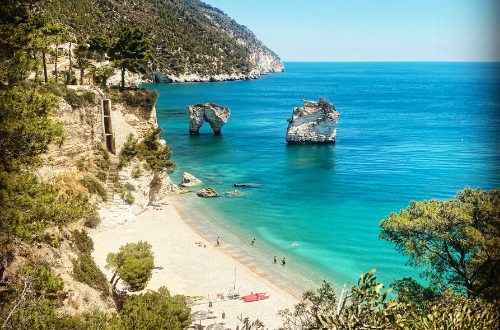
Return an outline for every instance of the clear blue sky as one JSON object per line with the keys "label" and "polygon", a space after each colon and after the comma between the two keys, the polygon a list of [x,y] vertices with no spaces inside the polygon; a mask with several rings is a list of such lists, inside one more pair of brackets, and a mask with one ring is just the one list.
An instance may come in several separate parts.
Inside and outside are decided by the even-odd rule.
{"label": "clear blue sky", "polygon": [[500,0],[204,0],[205,2],[222,10],[238,22],[250,28],[265,44],[276,52],[286,61],[500,61]]}

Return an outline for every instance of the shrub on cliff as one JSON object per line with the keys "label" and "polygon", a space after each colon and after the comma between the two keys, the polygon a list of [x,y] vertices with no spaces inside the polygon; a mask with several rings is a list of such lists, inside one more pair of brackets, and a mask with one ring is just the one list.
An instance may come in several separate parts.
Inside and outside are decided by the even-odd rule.
{"label": "shrub on cliff", "polygon": [[123,92],[122,99],[127,105],[135,107],[140,107],[146,110],[150,113],[156,103],[158,97],[158,93],[156,90],[152,91],[149,91],[145,89],[140,89],[133,91],[127,91]]}
{"label": "shrub on cliff", "polygon": [[169,159],[172,155],[172,148],[167,144],[160,143],[160,139],[162,130],[158,127],[150,132],[139,142],[134,138],[132,134],[129,135],[119,156],[120,162],[120,167],[126,166],[134,157],[138,157],[138,159],[146,161],[148,168],[154,172],[158,172],[165,171],[170,172],[175,169],[175,164]]}
{"label": "shrub on cliff", "polygon": [[80,253],[77,259],[72,259],[73,269],[73,277],[78,281],[84,283],[97,290],[101,292],[105,295],[109,295],[109,285],[107,280],[105,276],[96,264],[92,257],[90,253]]}
{"label": "shrub on cliff", "polygon": [[150,168],[154,172],[158,172],[165,171],[170,172],[175,169],[175,164],[169,159],[172,155],[172,151],[171,147],[167,144],[162,144],[160,141],[162,130],[158,127],[146,135],[143,139],[138,145],[138,155],[139,159],[146,161]]}
{"label": "shrub on cliff", "polygon": [[91,238],[90,238],[85,230],[74,230],[71,232],[72,236],[72,241],[74,242],[80,253],[87,254],[91,254],[94,248],[94,244]]}
{"label": "shrub on cliff", "polygon": [[63,96],[67,103],[71,105],[73,107],[82,107],[87,106],[94,105],[98,104],[94,93],[90,91],[85,91],[81,93],[78,92],[72,89],[68,88]]}
{"label": "shrub on cliff", "polygon": [[81,184],[86,188],[90,194],[97,194],[106,202],[107,198],[106,190],[102,183],[96,179],[91,176],[86,176],[80,180]]}

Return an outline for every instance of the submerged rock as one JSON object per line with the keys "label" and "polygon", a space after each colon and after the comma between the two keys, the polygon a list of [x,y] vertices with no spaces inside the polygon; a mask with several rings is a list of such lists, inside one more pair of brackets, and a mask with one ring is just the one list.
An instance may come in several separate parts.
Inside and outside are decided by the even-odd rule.
{"label": "submerged rock", "polygon": [[229,191],[225,193],[227,197],[238,197],[243,195],[243,193],[241,191],[237,190],[231,190],[233,191]]}
{"label": "submerged rock", "polygon": [[200,104],[192,105],[188,107],[190,119],[189,126],[189,133],[192,135],[199,135],[199,130],[202,126],[205,120],[207,121],[211,127],[215,135],[220,135],[222,126],[226,123],[230,115],[230,108],[224,107],[211,103],[206,103],[204,104]]}
{"label": "submerged rock", "polygon": [[294,107],[292,115],[288,120],[288,125],[286,138],[286,142],[290,144],[301,144],[310,143],[315,144],[334,143],[336,138],[336,131],[339,115],[334,105],[329,103],[326,99],[320,98],[318,102],[313,101],[303,100],[304,107]]}
{"label": "submerged rock", "polygon": [[209,187],[198,191],[197,190],[197,195],[201,197],[208,198],[218,197],[220,196],[214,188]]}
{"label": "submerged rock", "polygon": [[182,178],[181,182],[181,186],[186,187],[192,187],[200,185],[204,183],[193,175],[187,172],[184,172]]}
{"label": "submerged rock", "polygon": [[256,183],[235,183],[234,186],[235,187],[253,188],[257,188],[261,187],[261,185]]}

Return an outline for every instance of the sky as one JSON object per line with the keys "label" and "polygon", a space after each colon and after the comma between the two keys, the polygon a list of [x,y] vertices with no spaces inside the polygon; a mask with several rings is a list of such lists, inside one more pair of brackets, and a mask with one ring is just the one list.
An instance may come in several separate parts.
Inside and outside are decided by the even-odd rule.
{"label": "sky", "polygon": [[238,22],[253,31],[261,41],[278,54],[285,61],[500,61],[500,0],[203,0],[205,2],[222,10]]}

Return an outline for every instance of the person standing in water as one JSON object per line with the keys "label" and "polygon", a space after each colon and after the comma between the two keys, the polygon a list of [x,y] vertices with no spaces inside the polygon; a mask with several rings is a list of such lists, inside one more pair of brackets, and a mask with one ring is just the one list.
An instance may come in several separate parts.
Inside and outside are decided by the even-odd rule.
{"label": "person standing in water", "polygon": [[276,264],[277,262],[277,256],[274,256],[273,263]]}
{"label": "person standing in water", "polygon": [[220,245],[219,236],[218,236],[216,240],[216,247],[218,247]]}
{"label": "person standing in water", "polygon": [[286,260],[284,256],[282,260],[282,265],[285,266],[286,264]]}
{"label": "person standing in water", "polygon": [[255,240],[255,238],[251,241],[251,245],[255,245],[256,238]]}

